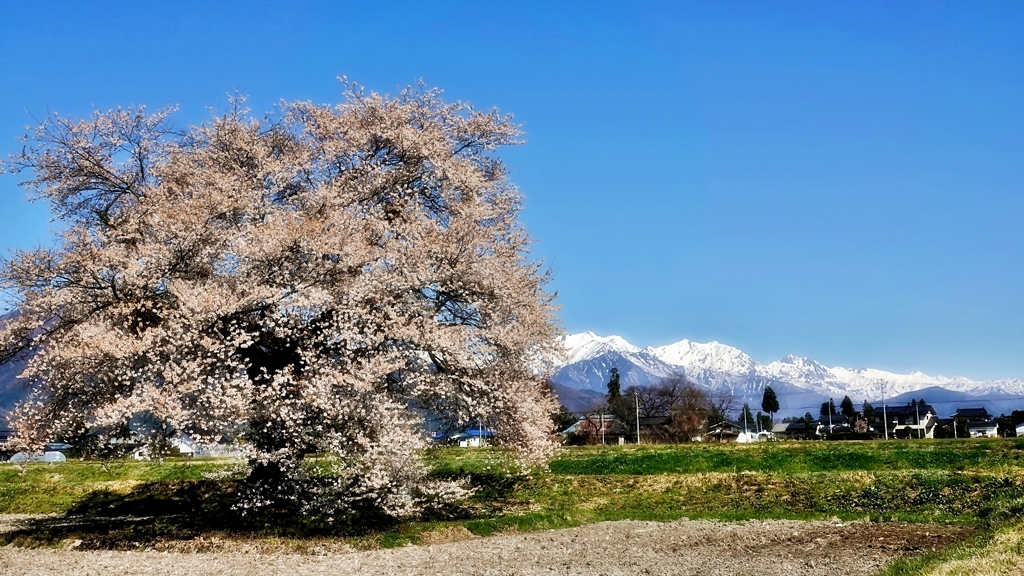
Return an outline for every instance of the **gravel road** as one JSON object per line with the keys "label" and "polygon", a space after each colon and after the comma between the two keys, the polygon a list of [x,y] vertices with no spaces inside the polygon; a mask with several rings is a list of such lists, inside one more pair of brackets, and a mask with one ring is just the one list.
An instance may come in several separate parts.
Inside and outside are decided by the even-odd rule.
{"label": "gravel road", "polygon": [[[609,575],[616,574],[729,576],[783,574],[850,576],[875,573],[887,561],[900,554],[941,547],[963,537],[966,532],[954,528],[926,525],[785,521],[753,521],[741,523],[684,520],[665,523],[626,521],[593,524],[571,529],[529,533],[517,533],[385,550],[300,555],[231,549],[206,553],[85,551],[69,549],[27,549],[9,546],[0,549],[0,574],[33,576],[70,574],[96,576],[136,574],[159,575],[322,575],[372,574],[429,575]],[[0,519],[0,529],[16,527],[19,518]],[[435,540],[458,539],[459,533],[448,532]]]}

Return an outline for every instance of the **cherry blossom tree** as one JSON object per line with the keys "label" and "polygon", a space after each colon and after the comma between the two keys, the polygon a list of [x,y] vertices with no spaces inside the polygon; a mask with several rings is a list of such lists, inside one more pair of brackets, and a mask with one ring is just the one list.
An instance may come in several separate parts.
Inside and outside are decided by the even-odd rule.
{"label": "cherry blossom tree", "polygon": [[[555,310],[542,266],[528,257],[529,237],[517,219],[522,201],[495,149],[517,142],[520,131],[509,116],[443,101],[438,90],[410,88],[393,97],[369,93],[346,81],[346,98],[335,106],[287,102],[272,118],[256,119],[234,98],[230,111],[199,126],[175,130],[169,109],[150,114],[141,108],[97,112],[88,121],[49,116],[27,138],[26,148],[7,163],[8,170],[29,175],[23,184],[33,198],[47,202],[65,227],[55,247],[15,253],[0,265],[0,286],[13,294],[19,311],[0,332],[0,362],[31,357],[23,376],[31,382],[32,395],[13,415],[21,444],[33,448],[54,437],[91,432],[109,440],[141,416],[210,444],[225,435],[239,439],[249,463],[246,504],[335,514],[366,505],[396,516],[412,513],[430,499],[458,496],[459,486],[428,481],[418,455],[425,444],[422,425],[425,413],[454,425],[482,420],[526,462],[541,462],[553,448],[549,416],[557,406],[543,385],[545,359],[560,353]],[[328,454],[313,471],[302,460],[309,453]]]}

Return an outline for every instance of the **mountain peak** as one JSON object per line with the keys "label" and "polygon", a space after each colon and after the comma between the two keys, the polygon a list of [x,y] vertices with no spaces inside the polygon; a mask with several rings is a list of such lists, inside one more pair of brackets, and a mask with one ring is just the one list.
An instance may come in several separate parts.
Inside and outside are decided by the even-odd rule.
{"label": "mountain peak", "polygon": [[688,371],[709,369],[726,372],[746,373],[752,370],[758,365],[751,357],[736,348],[714,341],[707,343],[697,343],[685,339],[675,343],[660,347],[649,347],[647,351],[660,360],[668,364],[684,367]]}
{"label": "mountain peak", "polygon": [[567,353],[567,363],[572,363],[590,359],[611,352],[616,352],[622,354],[631,354],[640,352],[640,348],[633,345],[620,336],[614,335],[606,337],[599,336],[588,331],[583,333],[567,335],[563,337],[562,341]]}

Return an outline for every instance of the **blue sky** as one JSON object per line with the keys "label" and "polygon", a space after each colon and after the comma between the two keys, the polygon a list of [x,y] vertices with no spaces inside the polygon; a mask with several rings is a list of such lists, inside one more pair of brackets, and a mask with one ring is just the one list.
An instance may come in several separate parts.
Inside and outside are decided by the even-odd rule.
{"label": "blue sky", "polygon": [[[270,110],[277,100],[338,101],[341,74],[378,92],[392,92],[421,78],[455,98],[513,113],[526,130],[526,145],[501,152],[527,199],[523,219],[536,240],[534,252],[552,266],[566,330],[619,334],[639,345],[661,345],[684,338],[733,344],[765,363],[792,352],[836,365],[988,378],[1024,376],[1024,4],[1007,2],[717,2],[713,3],[491,2],[173,2],[5,3],[0,7],[0,154],[15,152],[24,127],[50,112],[79,116],[120,105],[179,106],[178,123],[199,123],[235,89],[247,94],[255,112]],[[50,243],[52,225],[44,206],[27,204],[14,176],[0,176],[0,251]]]}

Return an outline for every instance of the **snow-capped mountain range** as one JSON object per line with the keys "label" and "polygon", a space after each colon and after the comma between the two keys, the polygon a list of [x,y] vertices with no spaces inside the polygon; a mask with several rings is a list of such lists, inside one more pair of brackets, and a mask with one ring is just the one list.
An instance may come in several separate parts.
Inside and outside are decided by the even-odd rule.
{"label": "snow-capped mountain range", "polygon": [[[960,407],[983,406],[995,415],[1024,409],[1024,380],[976,381],[962,377],[931,376],[920,372],[900,374],[874,369],[831,368],[811,359],[791,355],[768,364],[761,364],[739,349],[718,342],[700,343],[684,340],[664,346],[641,349],[618,336],[603,337],[590,332],[563,337],[566,352],[551,380],[559,388],[574,388],[575,392],[560,394],[569,408],[580,411],[604,396],[611,367],[619,368],[623,390],[632,385],[646,386],[672,375],[680,373],[703,388],[714,393],[733,397],[736,411],[746,401],[757,411],[765,387],[771,385],[778,395],[781,415],[803,415],[806,411],[816,415],[821,404],[831,397],[838,403],[845,394],[858,403],[867,400],[877,404],[883,395],[895,403],[924,398],[945,417]],[[0,366],[0,423],[12,407],[27,394],[22,381],[16,377],[24,368],[24,359]]]}
{"label": "snow-capped mountain range", "polygon": [[783,411],[801,412],[817,407],[831,396],[837,402],[846,394],[856,402],[877,401],[884,395],[889,398],[928,389],[937,402],[947,392],[954,393],[958,399],[977,398],[982,405],[996,400],[1003,408],[1015,402],[1024,410],[1024,380],[975,381],[962,377],[931,376],[920,372],[898,374],[881,370],[828,367],[812,359],[790,355],[768,364],[761,364],[739,349],[717,342],[701,343],[684,340],[664,346],[641,349],[618,336],[601,337],[591,332],[564,336],[566,356],[551,381],[562,386],[605,393],[610,367],[619,368],[623,388],[633,385],[649,385],[673,374],[681,373],[697,384],[711,391],[735,396],[739,402],[749,401],[752,406],[758,405],[765,386],[771,385],[778,395]]}

